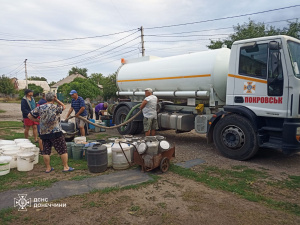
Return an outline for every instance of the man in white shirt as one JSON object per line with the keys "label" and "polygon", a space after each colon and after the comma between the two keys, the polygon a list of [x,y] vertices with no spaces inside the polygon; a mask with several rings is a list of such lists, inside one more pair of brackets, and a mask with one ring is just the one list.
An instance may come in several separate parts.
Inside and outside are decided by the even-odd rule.
{"label": "man in white shirt", "polygon": [[142,110],[144,117],[143,121],[145,136],[154,136],[155,134],[155,130],[158,129],[157,117],[157,113],[156,108],[158,100],[157,97],[152,94],[153,92],[151,88],[146,88],[145,90],[145,94],[146,98],[143,101],[140,107],[141,111]]}

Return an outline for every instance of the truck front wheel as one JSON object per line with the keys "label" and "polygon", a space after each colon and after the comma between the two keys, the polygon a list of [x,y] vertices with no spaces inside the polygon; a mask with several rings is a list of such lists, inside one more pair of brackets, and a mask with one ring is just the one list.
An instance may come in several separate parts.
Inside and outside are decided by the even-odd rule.
{"label": "truck front wheel", "polygon": [[233,115],[228,115],[223,118],[221,118],[214,128],[213,137],[216,148],[220,151],[222,155],[229,158],[239,160],[246,160],[250,158],[255,155],[258,149],[258,146],[256,134],[250,121],[240,115],[232,114]]}

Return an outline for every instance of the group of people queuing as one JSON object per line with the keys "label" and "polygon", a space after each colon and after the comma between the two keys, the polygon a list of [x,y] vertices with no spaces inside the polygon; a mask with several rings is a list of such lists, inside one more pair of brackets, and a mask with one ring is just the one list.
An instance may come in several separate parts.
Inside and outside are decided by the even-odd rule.
{"label": "group of people queuing", "polygon": [[[54,169],[50,164],[51,150],[53,146],[60,156],[64,167],[63,172],[69,172],[74,170],[74,168],[68,166],[68,159],[66,142],[64,138],[60,122],[61,120],[61,114],[66,107],[57,97],[53,92],[45,93],[36,105],[33,95],[33,91],[27,88],[24,93],[25,94],[21,101],[21,108],[24,126],[24,134],[25,138],[28,138],[30,128],[32,127],[34,142],[39,143],[40,153],[43,157],[46,168],[45,173],[51,173]],[[88,97],[85,102],[82,97],[79,96],[76,90],[71,90],[70,95],[72,98],[71,106],[65,119],[67,120],[73,111],[75,111],[75,121],[80,131],[80,136],[85,136],[85,122],[79,119],[80,116],[86,119],[93,119],[93,108]],[[95,111],[97,119],[107,108],[108,103],[99,103]]]}
{"label": "group of people queuing", "polygon": [[[30,127],[32,127],[35,144],[39,142],[40,149],[40,153],[43,157],[46,168],[45,172],[50,174],[54,169],[50,163],[51,150],[53,146],[60,156],[63,164],[63,172],[69,172],[75,169],[69,166],[68,165],[68,156],[66,142],[64,138],[60,122],[62,112],[67,108],[57,97],[53,92],[45,93],[37,105],[33,97],[33,91],[29,89],[25,89],[25,95],[21,101],[21,108],[25,130],[24,133],[25,138],[28,138]],[[143,113],[144,118],[143,121],[144,131],[146,136],[154,136],[155,132],[158,128],[156,107],[158,102],[157,97],[153,95],[153,92],[151,88],[145,88],[145,98],[140,107]],[[78,94],[76,90],[73,90],[69,93],[72,99],[71,106],[65,118],[67,120],[73,111],[75,111],[75,121],[80,131],[81,136],[85,136],[85,121],[80,119],[79,116],[88,119],[93,119],[93,108],[89,98],[85,100],[80,96]],[[95,114],[96,120],[99,120],[100,116],[104,114],[107,109],[108,105],[106,102],[100,103],[95,107]]]}

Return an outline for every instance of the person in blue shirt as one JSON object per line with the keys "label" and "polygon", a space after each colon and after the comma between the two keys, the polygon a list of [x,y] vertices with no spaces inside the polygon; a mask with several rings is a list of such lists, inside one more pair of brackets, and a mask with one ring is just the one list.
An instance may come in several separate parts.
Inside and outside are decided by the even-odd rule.
{"label": "person in blue shirt", "polygon": [[44,94],[43,92],[42,97],[39,101],[38,100],[37,107],[46,103],[47,103],[46,99],[45,98],[45,92]]}
{"label": "person in blue shirt", "polygon": [[66,119],[69,117],[73,110],[75,111],[75,121],[77,125],[79,128],[81,136],[85,136],[85,131],[84,127],[85,125],[85,121],[79,119],[78,117],[80,116],[85,118],[86,120],[87,118],[87,113],[85,103],[83,98],[79,96],[76,90],[72,90],[70,93],[72,99],[71,106],[71,107],[66,117]]}

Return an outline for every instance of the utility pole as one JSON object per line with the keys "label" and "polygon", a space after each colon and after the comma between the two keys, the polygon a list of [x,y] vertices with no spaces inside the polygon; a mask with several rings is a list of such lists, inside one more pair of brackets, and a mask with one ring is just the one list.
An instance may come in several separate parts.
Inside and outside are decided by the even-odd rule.
{"label": "utility pole", "polygon": [[141,31],[141,37],[142,51],[142,55],[144,58],[145,53],[144,42],[143,26],[142,25],[140,29]]}
{"label": "utility pole", "polygon": [[26,58],[24,62],[25,64],[25,71],[26,85],[26,89],[28,89],[28,81],[27,72],[27,68],[26,63],[27,59]]}

